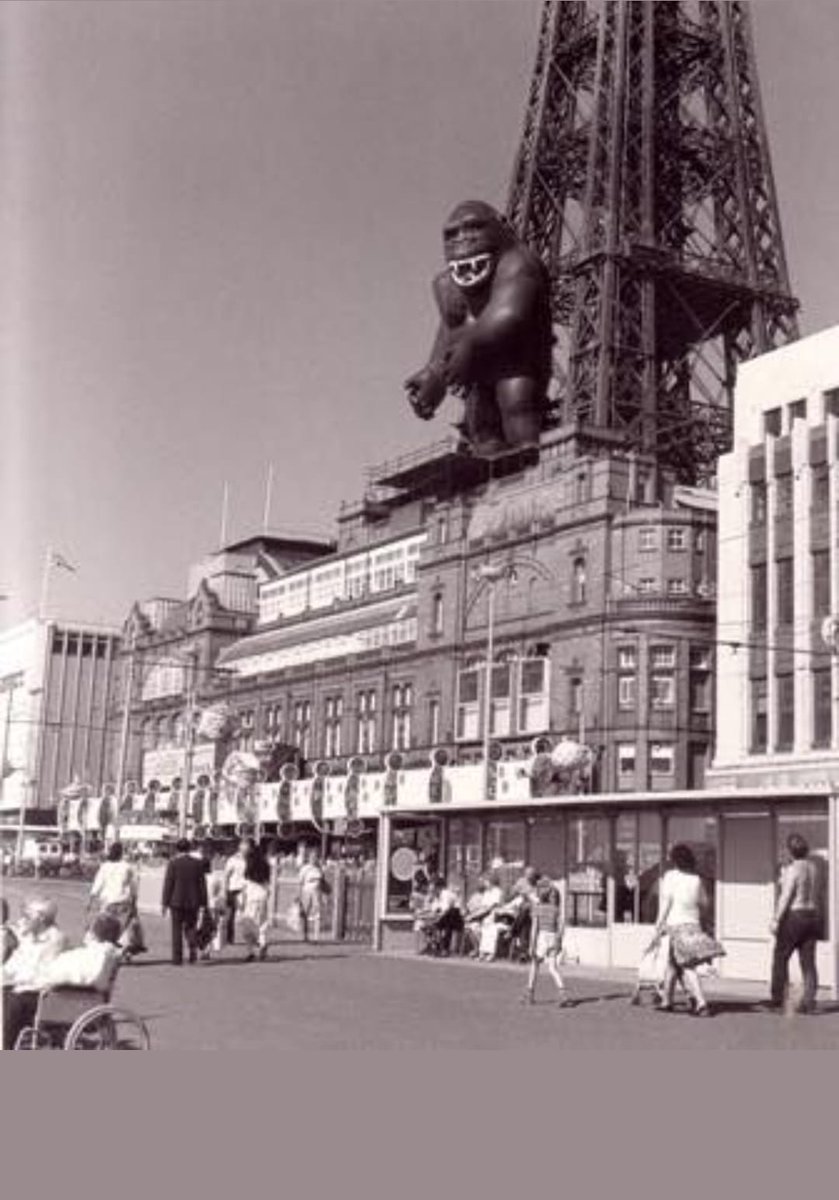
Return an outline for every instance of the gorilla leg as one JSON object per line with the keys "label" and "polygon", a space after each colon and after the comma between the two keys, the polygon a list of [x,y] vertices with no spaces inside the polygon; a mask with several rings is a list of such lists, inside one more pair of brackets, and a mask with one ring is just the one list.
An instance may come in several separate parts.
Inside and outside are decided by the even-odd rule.
{"label": "gorilla leg", "polygon": [[511,447],[537,443],[544,423],[545,395],[541,383],[532,377],[521,376],[498,381],[495,390],[496,401],[504,441]]}
{"label": "gorilla leg", "polygon": [[505,439],[495,394],[495,387],[491,385],[473,385],[466,396],[463,428],[471,450],[478,455],[498,453],[506,448]]}

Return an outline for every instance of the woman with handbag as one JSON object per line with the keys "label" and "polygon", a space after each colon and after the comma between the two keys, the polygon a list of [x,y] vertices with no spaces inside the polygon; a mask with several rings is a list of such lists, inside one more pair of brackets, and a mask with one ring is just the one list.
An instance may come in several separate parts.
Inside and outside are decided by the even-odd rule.
{"label": "woman with handbag", "polygon": [[136,871],[131,863],[124,861],[122,844],[118,841],[111,844],[106,855],[106,859],[99,867],[90,889],[88,908],[91,913],[102,912],[115,917],[120,922],[120,935],[119,944],[124,962],[130,961],[132,956],[147,951],[137,911],[138,880]]}
{"label": "woman with handbag", "polygon": [[695,856],[687,845],[678,844],[671,849],[671,869],[664,874],[661,885],[656,937],[669,936],[669,949],[659,1011],[672,1012],[676,982],[682,982],[693,1002],[694,1016],[707,1017],[711,1015],[696,968],[726,953],[721,945],[702,929],[702,918],[708,908],[708,899],[702,881],[697,872]]}

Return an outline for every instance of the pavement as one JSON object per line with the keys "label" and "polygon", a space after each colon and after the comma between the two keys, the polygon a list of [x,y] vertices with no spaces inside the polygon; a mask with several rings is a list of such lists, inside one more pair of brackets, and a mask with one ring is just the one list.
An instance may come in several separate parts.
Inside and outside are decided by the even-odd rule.
{"label": "pavement", "polygon": [[[712,980],[707,989],[715,1011],[711,1020],[698,1020],[683,1012],[660,1014],[647,1003],[635,1008],[628,1003],[635,977],[629,972],[563,967],[571,1005],[559,1008],[548,976],[540,979],[536,1005],[520,1005],[526,968],[504,963],[480,965],[469,960],[377,955],[367,947],[335,943],[305,945],[275,930],[267,963],[245,963],[243,946],[228,947],[214,961],[178,968],[168,963],[168,923],[150,914],[143,919],[150,952],[120,970],[114,999],[145,1017],[154,1049],[331,1050],[498,1050],[572,1050],[722,1049],[839,1050],[839,1005],[822,1000],[817,1016],[785,1016],[761,1010],[762,987]],[[86,886],[76,881],[3,879],[3,891],[15,915],[23,896],[37,892],[53,896],[59,904],[60,926],[76,940],[83,933]]]}

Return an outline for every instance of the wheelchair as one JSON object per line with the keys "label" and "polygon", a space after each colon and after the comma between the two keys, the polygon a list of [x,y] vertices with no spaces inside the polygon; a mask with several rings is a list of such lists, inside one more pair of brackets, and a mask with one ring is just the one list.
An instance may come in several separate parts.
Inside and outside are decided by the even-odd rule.
{"label": "wheelchair", "polygon": [[150,1050],[150,1039],[146,1023],[135,1012],[110,1003],[110,990],[63,986],[40,991],[32,1025],[21,1030],[13,1048],[17,1050],[59,1049],[69,1050]]}

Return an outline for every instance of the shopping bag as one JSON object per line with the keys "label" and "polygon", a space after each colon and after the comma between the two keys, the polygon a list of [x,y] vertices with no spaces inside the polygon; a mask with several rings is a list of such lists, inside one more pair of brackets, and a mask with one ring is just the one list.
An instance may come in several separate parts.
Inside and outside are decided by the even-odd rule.
{"label": "shopping bag", "polygon": [[120,939],[120,944],[124,950],[131,954],[136,954],[145,951],[145,941],[141,924],[139,919],[135,914],[128,922],[124,929]]}

